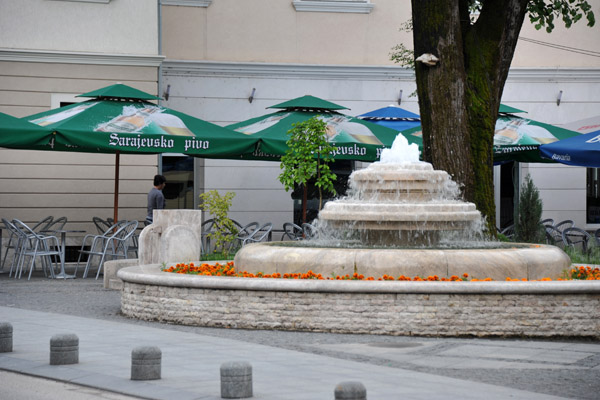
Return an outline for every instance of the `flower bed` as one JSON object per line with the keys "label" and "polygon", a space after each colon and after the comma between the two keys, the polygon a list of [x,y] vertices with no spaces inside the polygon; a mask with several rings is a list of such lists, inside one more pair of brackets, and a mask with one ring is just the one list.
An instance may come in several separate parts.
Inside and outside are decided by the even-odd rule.
{"label": "flower bed", "polygon": [[[469,279],[469,274],[464,273],[461,277],[454,275],[449,278],[441,277],[435,275],[424,278],[419,276],[412,278],[401,275],[397,278],[386,275],[376,278],[371,276],[367,277],[361,274],[354,273],[353,275],[349,275],[330,277],[325,277],[310,270],[305,273],[279,274],[281,273],[265,274],[259,272],[255,274],[246,271],[236,272],[233,260],[225,264],[216,263],[214,264],[203,263],[197,267],[194,263],[179,263],[168,268],[163,269],[164,272],[209,276],[224,276],[250,278],[296,279],[339,280],[394,281],[392,280],[406,281],[492,281],[492,278],[480,279]],[[571,269],[566,277],[557,279],[558,280],[600,280],[600,267],[581,266],[576,268]],[[506,281],[527,281],[527,279],[513,279],[507,276]],[[540,281],[551,281],[551,278],[545,278]]]}

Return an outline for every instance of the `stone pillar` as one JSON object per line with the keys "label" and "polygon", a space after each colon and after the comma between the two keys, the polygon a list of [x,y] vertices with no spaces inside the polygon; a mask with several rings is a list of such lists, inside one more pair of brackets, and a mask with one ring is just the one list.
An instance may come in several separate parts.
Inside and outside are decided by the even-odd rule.
{"label": "stone pillar", "polygon": [[0,322],[0,353],[9,352],[13,352],[13,328],[11,324],[7,322]]}
{"label": "stone pillar", "polygon": [[154,210],[153,224],[146,226],[140,234],[139,242],[138,257],[140,265],[197,261],[200,260],[202,212],[198,210]]}
{"label": "stone pillar", "polygon": [[161,351],[158,347],[150,346],[141,346],[132,350],[131,357],[131,380],[154,380],[161,379],[161,359],[162,355]]}
{"label": "stone pillar", "polygon": [[366,400],[366,389],[362,383],[353,381],[348,381],[346,382],[342,382],[337,385],[334,392],[335,400]]}
{"label": "stone pillar", "polygon": [[52,337],[50,341],[50,365],[58,365],[77,364],[79,361],[79,340],[76,334],[57,334]]}
{"label": "stone pillar", "polygon": [[249,398],[253,396],[252,381],[252,367],[250,363],[246,362],[228,362],[221,365],[220,369],[221,381],[221,397],[226,399],[239,398]]}

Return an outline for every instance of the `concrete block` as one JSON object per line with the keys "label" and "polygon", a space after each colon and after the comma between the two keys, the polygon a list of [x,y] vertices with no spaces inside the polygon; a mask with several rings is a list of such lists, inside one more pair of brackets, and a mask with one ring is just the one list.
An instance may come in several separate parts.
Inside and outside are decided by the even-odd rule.
{"label": "concrete block", "polygon": [[79,340],[76,334],[57,334],[52,337],[50,341],[50,365],[58,365],[77,364],[79,361]]}
{"label": "concrete block", "polygon": [[11,324],[7,322],[0,322],[0,353],[9,352],[13,352],[13,328]]}
{"label": "concrete block", "polygon": [[334,391],[335,400],[366,400],[366,389],[364,385],[360,382],[350,381],[342,382],[337,385]]}
{"label": "concrete block", "polygon": [[161,379],[161,362],[162,354],[160,348],[153,346],[141,346],[132,350],[131,357],[131,380],[154,380]]}
{"label": "concrete block", "polygon": [[138,259],[121,259],[117,260],[113,260],[105,261],[103,266],[104,270],[103,281],[104,288],[107,289],[120,290],[122,287],[122,282],[117,276],[117,272],[121,269],[127,267],[134,266],[138,265]]}
{"label": "concrete block", "polygon": [[237,398],[249,398],[253,396],[252,379],[252,367],[250,363],[246,362],[226,362],[220,366],[221,384],[221,397],[226,399]]}

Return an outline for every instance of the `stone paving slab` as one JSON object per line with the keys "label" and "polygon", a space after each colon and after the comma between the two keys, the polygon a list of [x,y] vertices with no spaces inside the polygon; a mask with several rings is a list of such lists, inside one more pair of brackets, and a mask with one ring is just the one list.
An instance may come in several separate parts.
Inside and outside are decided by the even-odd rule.
{"label": "stone paving slab", "polygon": [[[0,368],[152,399],[220,399],[219,366],[226,361],[249,361],[253,368],[254,398],[269,400],[331,399],[336,383],[355,379],[365,385],[369,399],[445,399],[450,398],[473,399],[550,399],[559,397],[414,371],[369,364],[218,337],[130,324],[5,307],[0,307],[0,320],[13,324],[13,353],[0,353]],[[130,381],[131,349],[143,345],[158,346],[162,352],[162,379],[153,381]],[[66,366],[49,366],[49,340],[55,333],[75,333],[79,338],[80,363]],[[433,362],[444,362],[438,357],[431,357]],[[370,350],[359,346],[361,352]],[[417,357],[422,361],[428,357]]]}

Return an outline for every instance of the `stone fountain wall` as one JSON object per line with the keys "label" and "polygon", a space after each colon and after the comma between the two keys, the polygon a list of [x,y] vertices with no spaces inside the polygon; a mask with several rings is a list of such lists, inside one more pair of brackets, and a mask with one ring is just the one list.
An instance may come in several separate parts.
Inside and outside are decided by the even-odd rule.
{"label": "stone fountain wall", "polygon": [[119,275],[125,283],[122,293],[122,312],[128,316],[141,319],[186,325],[248,329],[264,329],[393,335],[445,336],[569,338],[576,337],[600,339],[600,281],[508,282],[406,282],[328,281],[207,277],[184,275],[161,272],[159,266],[140,266],[120,270]]}
{"label": "stone fountain wall", "polygon": [[145,227],[139,237],[139,265],[147,264],[187,262],[200,259],[201,247],[201,211],[197,210],[154,210],[153,223]]}
{"label": "stone fountain wall", "polygon": [[104,265],[104,274],[103,279],[105,288],[121,290],[123,282],[116,276],[119,270],[126,267],[150,264],[164,264],[199,260],[201,252],[201,210],[154,210],[153,219],[153,224],[144,227],[139,237],[138,259],[121,259],[106,261]]}

